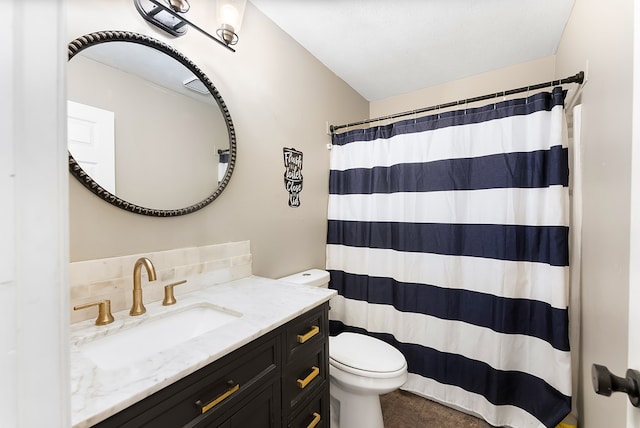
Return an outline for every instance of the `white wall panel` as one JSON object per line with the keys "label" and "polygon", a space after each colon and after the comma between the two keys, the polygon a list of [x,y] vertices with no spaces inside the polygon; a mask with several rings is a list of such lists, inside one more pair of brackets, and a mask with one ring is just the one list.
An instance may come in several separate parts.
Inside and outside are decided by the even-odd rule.
{"label": "white wall panel", "polygon": [[64,80],[65,48],[62,23],[62,0],[4,0],[2,4],[6,25],[0,29],[2,57],[0,87],[0,128],[3,133],[0,145],[0,195],[2,202],[0,213],[0,259],[0,394],[0,425],[10,427],[68,427],[70,423],[69,410],[68,329],[68,292],[67,281],[68,259],[68,189],[66,157]]}

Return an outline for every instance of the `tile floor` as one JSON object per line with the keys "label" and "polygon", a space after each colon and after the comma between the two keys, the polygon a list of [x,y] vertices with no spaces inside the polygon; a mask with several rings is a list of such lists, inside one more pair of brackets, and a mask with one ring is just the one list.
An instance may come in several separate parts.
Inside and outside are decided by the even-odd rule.
{"label": "tile floor", "polygon": [[381,404],[383,415],[385,428],[493,428],[490,424],[480,419],[452,409],[408,392],[399,390],[381,396]]}

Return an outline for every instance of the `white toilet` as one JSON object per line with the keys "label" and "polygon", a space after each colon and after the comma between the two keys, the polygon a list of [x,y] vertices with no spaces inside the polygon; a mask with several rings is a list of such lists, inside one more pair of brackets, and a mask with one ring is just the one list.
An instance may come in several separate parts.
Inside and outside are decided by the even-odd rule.
{"label": "white toilet", "polygon": [[[404,356],[395,348],[385,342],[366,335],[345,332],[329,339],[329,366],[331,409],[331,428],[384,428],[379,398],[380,394],[388,393],[397,389],[407,381],[407,365]],[[313,269],[279,279],[287,282],[324,287],[328,287],[329,273],[323,270]]]}

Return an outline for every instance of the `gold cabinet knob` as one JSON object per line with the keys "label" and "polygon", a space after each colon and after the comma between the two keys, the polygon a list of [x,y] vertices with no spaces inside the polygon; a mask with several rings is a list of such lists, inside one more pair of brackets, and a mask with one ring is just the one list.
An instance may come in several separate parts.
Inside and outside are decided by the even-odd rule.
{"label": "gold cabinet knob", "polygon": [[83,309],[94,306],[98,306],[98,316],[95,322],[96,325],[106,325],[111,323],[115,320],[111,312],[111,302],[107,299],[75,306],[72,308],[75,310]]}
{"label": "gold cabinet knob", "polygon": [[163,306],[167,306],[172,305],[176,303],[176,300],[174,294],[174,287],[178,285],[183,284],[187,282],[186,280],[183,280],[164,286],[164,298],[162,304]]}

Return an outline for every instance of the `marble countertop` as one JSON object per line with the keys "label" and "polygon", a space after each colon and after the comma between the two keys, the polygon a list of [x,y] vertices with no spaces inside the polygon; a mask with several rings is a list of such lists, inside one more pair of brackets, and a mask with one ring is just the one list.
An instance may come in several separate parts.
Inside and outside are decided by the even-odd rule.
{"label": "marble countertop", "polygon": [[[147,312],[141,316],[131,317],[127,311],[114,314],[115,321],[107,326],[95,326],[93,319],[71,325],[71,382],[72,424],[74,428],[89,427],[99,422],[188,375],[328,300],[337,293],[333,290],[292,284],[266,278],[253,276],[230,282],[215,285],[177,297],[178,303],[164,308],[160,302],[145,304]],[[243,315],[223,326],[169,349],[157,353],[150,357],[141,359],[125,367],[113,369],[101,369],[82,353],[80,345],[122,329],[135,328],[135,325],[168,313],[205,302]]]}

